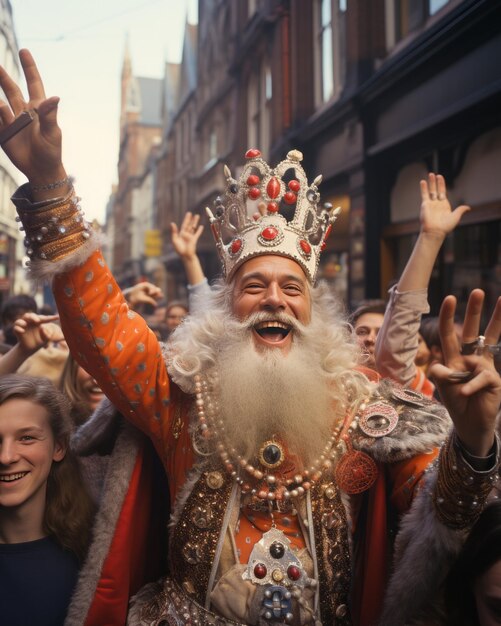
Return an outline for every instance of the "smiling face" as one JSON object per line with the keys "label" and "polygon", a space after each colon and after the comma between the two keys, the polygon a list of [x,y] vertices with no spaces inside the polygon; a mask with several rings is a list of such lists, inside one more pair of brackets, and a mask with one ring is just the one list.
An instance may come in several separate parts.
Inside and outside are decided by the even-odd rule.
{"label": "smiling face", "polygon": [[232,310],[238,319],[243,320],[256,313],[265,313],[268,319],[255,324],[252,329],[254,342],[257,348],[277,348],[288,350],[292,344],[294,332],[290,323],[280,317],[284,314],[306,325],[311,321],[311,303],[310,288],[306,277],[300,266],[294,261],[285,257],[270,255],[262,255],[246,261],[237,271],[234,278]]}
{"label": "smiling face", "polygon": [[80,366],[78,366],[76,377],[76,382],[77,392],[84,402],[89,405],[92,411],[96,409],[99,404],[104,397],[104,394],[94,378]]}
{"label": "smiling face", "polygon": [[382,325],[384,317],[382,313],[367,312],[359,316],[354,325],[354,329],[357,341],[367,356],[367,360],[363,364],[375,369],[375,346],[378,333]]}
{"label": "smiling face", "polygon": [[0,512],[3,507],[10,509],[26,509],[33,518],[39,517],[45,507],[47,479],[53,462],[62,460],[65,454],[64,448],[54,440],[46,409],[40,405],[22,398],[12,398],[0,405]]}

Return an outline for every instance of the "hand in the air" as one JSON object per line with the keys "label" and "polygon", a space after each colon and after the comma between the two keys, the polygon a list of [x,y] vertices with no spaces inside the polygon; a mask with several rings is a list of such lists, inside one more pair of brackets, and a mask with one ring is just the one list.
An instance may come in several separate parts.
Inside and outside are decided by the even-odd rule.
{"label": "hand in the air", "polygon": [[58,321],[59,315],[39,315],[32,312],[27,312],[20,318],[16,320],[13,326],[13,331],[18,340],[19,346],[26,355],[32,354],[41,348],[47,346],[48,342],[59,342],[65,340],[62,330],[58,325],[47,323]]}
{"label": "hand in the air", "polygon": [[184,216],[180,229],[173,221],[171,224],[171,240],[175,250],[180,257],[189,258],[195,257],[197,253],[197,247],[198,241],[203,231],[203,225],[199,225],[200,215],[196,214],[194,215],[188,211]]}
{"label": "hand in the air", "polygon": [[29,99],[25,100],[20,87],[7,73],[4,68],[0,66],[0,83],[8,102],[0,100],[0,132],[13,123],[15,119],[26,110],[33,112],[33,122],[2,144],[6,154],[17,168],[24,173],[33,186],[42,185],[63,179],[66,175],[61,160],[61,131],[57,123],[57,109],[59,97],[46,98],[42,81],[36,65],[30,52],[24,48],[19,54],[28,89]]}
{"label": "hand in the air", "polygon": [[439,237],[444,238],[455,229],[464,214],[470,210],[470,206],[462,205],[453,210],[447,197],[447,193],[445,180],[443,176],[430,173],[427,180],[420,180],[421,198],[422,201],[420,214],[421,228],[422,232]]}
{"label": "hand in the air", "polygon": [[498,344],[501,332],[501,296],[498,300],[494,311],[485,331],[485,336],[479,340],[480,319],[485,295],[481,289],[474,289],[470,295],[467,306],[463,327],[462,346],[460,346],[454,326],[454,315],[457,301],[452,295],[445,298],[440,311],[439,323],[444,365],[436,364],[432,366],[431,373],[439,388],[441,397],[453,420],[458,436],[471,454],[478,456],[486,456],[493,444],[496,419],[501,403],[501,378],[495,368],[493,352],[499,349]]}

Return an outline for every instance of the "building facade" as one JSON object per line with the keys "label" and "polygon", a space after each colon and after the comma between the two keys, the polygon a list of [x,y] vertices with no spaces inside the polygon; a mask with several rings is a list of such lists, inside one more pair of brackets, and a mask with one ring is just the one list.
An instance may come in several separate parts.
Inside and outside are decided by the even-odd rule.
{"label": "building facade", "polygon": [[[237,177],[247,147],[258,147],[269,162],[276,163],[293,147],[304,152],[304,165],[311,178],[322,173],[322,199],[342,208],[323,258],[320,274],[351,307],[364,297],[384,297],[388,287],[400,275],[419,230],[419,181],[429,170],[445,174],[452,204],[469,203],[472,209],[444,245],[430,285],[431,312],[436,312],[444,293],[455,293],[463,304],[470,287],[484,287],[490,305],[500,292],[501,189],[496,183],[501,164],[501,66],[496,60],[501,57],[501,2],[497,0],[301,0],[212,0],[199,2],[198,30],[187,29],[178,79],[170,81],[172,108],[164,112],[162,142],[156,180],[157,227],[163,232],[163,255],[169,298],[184,294],[184,275],[169,244],[168,224],[189,210],[202,213],[225,187],[222,165],[226,163]],[[211,279],[219,271],[208,231],[199,244],[204,268]]]}
{"label": "building facade", "polygon": [[[15,220],[16,212],[10,198],[18,186],[22,182],[19,173],[6,156],[0,149],[0,307],[3,300],[14,293],[31,292],[31,287],[26,279],[23,264],[25,251],[17,222]],[[20,70],[18,56],[18,46],[14,27],[11,3],[7,0],[0,0],[0,63],[16,81],[20,78]]]}

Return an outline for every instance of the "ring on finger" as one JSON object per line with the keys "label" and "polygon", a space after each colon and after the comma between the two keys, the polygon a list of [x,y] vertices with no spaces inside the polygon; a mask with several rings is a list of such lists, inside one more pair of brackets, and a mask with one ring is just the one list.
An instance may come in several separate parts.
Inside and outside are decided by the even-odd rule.
{"label": "ring on finger", "polygon": [[436,200],[437,198],[437,193],[435,192],[430,192],[430,199],[432,200]]}
{"label": "ring on finger", "polygon": [[499,344],[485,344],[485,336],[479,335],[474,341],[462,343],[461,348],[461,353],[464,355],[470,355],[475,354],[479,356],[483,354],[487,351],[494,355],[499,353],[500,348]]}
{"label": "ring on finger", "polygon": [[473,378],[474,376],[473,372],[469,371],[452,371],[447,378],[448,382],[455,383],[463,383],[467,382]]}
{"label": "ring on finger", "polygon": [[31,123],[35,118],[35,110],[24,110],[21,114],[16,117],[13,122],[3,129],[0,133],[0,144],[1,146]]}

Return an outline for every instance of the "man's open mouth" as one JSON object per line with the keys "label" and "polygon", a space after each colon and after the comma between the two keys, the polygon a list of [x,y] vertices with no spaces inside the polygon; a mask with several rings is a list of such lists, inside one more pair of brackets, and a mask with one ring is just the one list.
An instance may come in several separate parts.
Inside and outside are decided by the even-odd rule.
{"label": "man's open mouth", "polygon": [[29,473],[27,472],[18,472],[20,473],[0,475],[0,482],[13,482],[22,478]]}
{"label": "man's open mouth", "polygon": [[279,342],[286,338],[292,328],[290,324],[273,320],[275,321],[265,321],[257,323],[254,327],[254,330],[264,339],[271,342]]}

